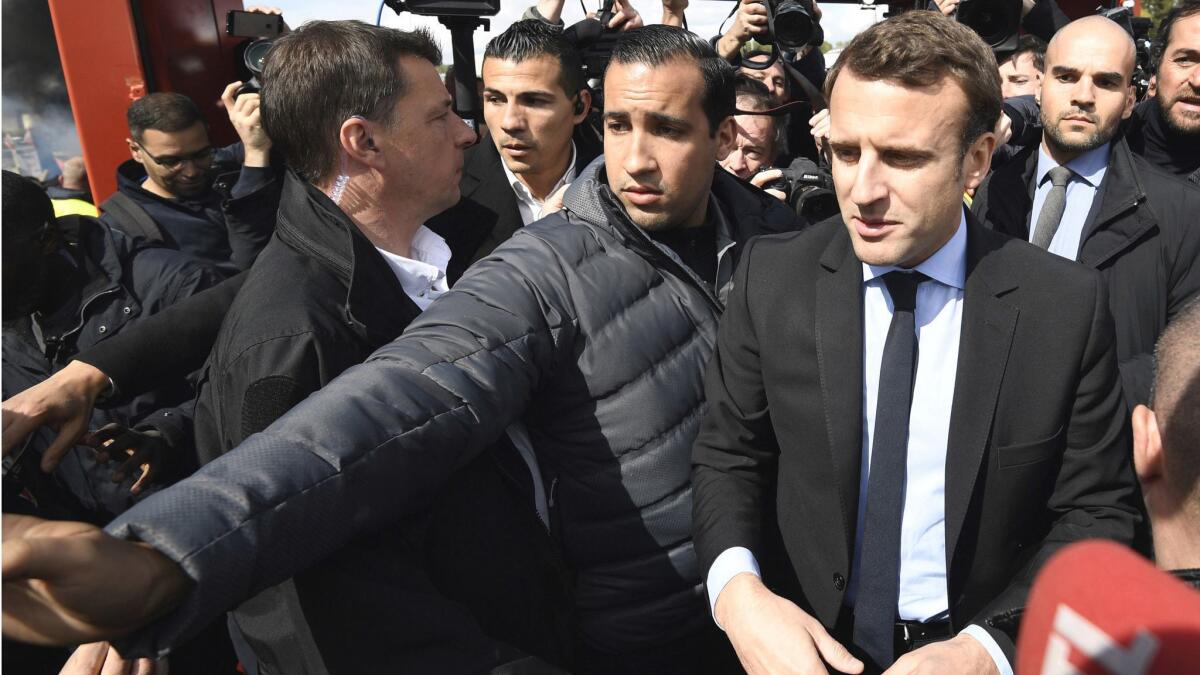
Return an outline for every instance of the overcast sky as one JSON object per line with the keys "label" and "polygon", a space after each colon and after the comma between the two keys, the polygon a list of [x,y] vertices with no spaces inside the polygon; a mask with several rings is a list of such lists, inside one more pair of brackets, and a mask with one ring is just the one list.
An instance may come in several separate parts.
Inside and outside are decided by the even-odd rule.
{"label": "overcast sky", "polygon": [[[312,19],[357,19],[374,24],[381,4],[378,0],[275,0],[267,3],[281,8],[288,23],[294,27]],[[878,10],[855,5],[829,3],[822,6],[823,14],[822,24],[829,42],[846,41],[882,17],[887,5],[880,5]],[[686,14],[691,31],[706,38],[716,34],[720,25],[733,6],[732,0],[692,0]],[[486,42],[513,22],[536,0],[502,0],[500,13],[491,19],[491,32],[476,31],[474,38],[477,70]],[[451,61],[449,32],[434,19],[410,14],[398,15],[384,7],[382,21],[385,26],[405,28],[421,25],[430,27],[442,40],[444,62]],[[661,17],[661,4],[656,0],[632,0],[647,23],[657,23]],[[584,13],[579,0],[566,0],[564,19],[568,25],[583,18]],[[599,0],[586,0],[589,10],[599,6]]]}

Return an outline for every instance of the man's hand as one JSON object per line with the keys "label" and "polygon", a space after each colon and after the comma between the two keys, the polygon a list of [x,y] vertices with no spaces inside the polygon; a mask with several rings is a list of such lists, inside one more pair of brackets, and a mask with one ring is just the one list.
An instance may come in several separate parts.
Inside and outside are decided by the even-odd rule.
{"label": "man's hand", "polygon": [[662,4],[663,10],[661,24],[678,27],[682,27],[684,20],[684,14],[689,5],[689,0],[662,0]]}
{"label": "man's hand", "polygon": [[783,192],[779,190],[766,188],[765,185],[782,177],[783,173],[781,169],[771,169],[762,171],[751,177],[749,182],[753,185],[763,190],[768,194],[782,201],[787,202],[787,195]]}
{"label": "man's hand", "polygon": [[1012,131],[1013,123],[1011,118],[1006,113],[1002,112],[997,122],[994,132],[997,138],[996,143],[996,147],[1002,146],[1008,143],[1012,136]]}
{"label": "man's hand", "polygon": [[569,188],[570,184],[561,187],[549,196],[545,200],[541,209],[538,215],[539,219],[547,216],[560,210],[564,207],[563,200],[566,192]]}
{"label": "man's hand", "polygon": [[818,147],[823,147],[829,138],[830,124],[830,118],[829,109],[825,108],[813,115],[809,121],[811,134]]}
{"label": "man's hand", "polygon": [[236,93],[243,83],[239,81],[231,83],[224,90],[221,100],[238,135],[243,144],[245,153],[244,166],[255,167],[265,167],[269,165],[270,159],[271,140],[261,125],[260,98],[259,93],[245,93],[235,97]]}
{"label": "man's hand", "polygon": [[148,545],[116,539],[90,524],[65,521],[46,521],[32,517],[3,514],[3,635],[30,643],[49,645],[79,644],[111,639],[127,634],[169,611],[181,600],[191,583],[179,566]]}
{"label": "man's hand", "polygon": [[765,35],[769,32],[768,19],[768,10],[765,4],[765,0],[741,0],[733,25],[717,42],[717,51],[722,58],[729,60],[736,56],[742,45],[755,36]]}
{"label": "man's hand", "polygon": [[744,573],[733,578],[721,591],[715,607],[716,618],[724,628],[742,664],[750,675],[762,673],[827,673],[826,664],[838,673],[861,673],[864,665],[828,634],[819,622],[792,603],[770,592],[755,575]]}
{"label": "man's hand", "polygon": [[177,454],[160,432],[153,430],[142,431],[129,429],[118,423],[110,423],[96,431],[86,434],[80,442],[96,450],[97,462],[121,462],[112,475],[112,480],[119,483],[134,471],[140,471],[140,475],[131,487],[130,493],[137,496],[147,484],[172,480],[176,473],[175,459]]}
{"label": "man's hand", "polygon": [[960,3],[960,0],[934,0],[939,9],[944,15],[949,16],[953,14],[957,9]]}
{"label": "man's hand", "polygon": [[930,644],[906,654],[896,661],[891,668],[885,671],[884,675],[938,675],[944,673],[960,673],[966,675],[999,675],[999,670],[983,645],[970,635],[961,634],[952,639]]}
{"label": "man's hand", "polygon": [[638,11],[634,8],[629,0],[614,0],[613,9],[613,15],[607,25],[608,28],[617,29],[622,32],[634,29],[644,25],[643,21]]}
{"label": "man's hand", "polygon": [[52,472],[62,458],[77,442],[86,431],[96,399],[109,388],[109,378],[94,366],[78,361],[72,361],[67,366],[44,381],[4,401],[2,405],[2,446],[4,457],[22,446],[30,435],[45,425],[59,433],[43,454],[40,467],[47,473]]}
{"label": "man's hand", "polygon": [[58,675],[167,675],[168,667],[166,659],[157,661],[145,658],[137,659],[132,662],[125,660],[108,642],[96,642],[79,646],[73,653]]}

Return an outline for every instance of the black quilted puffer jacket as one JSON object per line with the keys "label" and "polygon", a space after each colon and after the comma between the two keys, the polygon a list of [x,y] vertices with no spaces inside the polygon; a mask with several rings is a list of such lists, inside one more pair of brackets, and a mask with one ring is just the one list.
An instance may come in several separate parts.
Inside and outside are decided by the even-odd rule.
{"label": "black quilted puffer jacket", "polygon": [[[721,305],[716,292],[632,223],[604,182],[602,157],[585,170],[566,195],[564,210],[526,227],[469,270],[456,285],[409,326],[405,333],[301,403],[269,428],[158,497],[145,502],[109,526],[114,535],[146,541],[180,564],[196,584],[182,606],[122,645],[136,653],[157,653],[251,594],[295,574],[359,534],[426,506],[451,474],[518,421],[525,422],[544,476],[551,509],[551,527],[576,575],[575,607],[583,639],[594,647],[618,653],[637,651],[691,633],[710,621],[691,539],[691,447],[703,415],[703,371],[714,345]],[[730,278],[740,245],[753,235],[797,229],[796,216],[779,202],[717,169],[712,192],[721,258],[717,285]]]}

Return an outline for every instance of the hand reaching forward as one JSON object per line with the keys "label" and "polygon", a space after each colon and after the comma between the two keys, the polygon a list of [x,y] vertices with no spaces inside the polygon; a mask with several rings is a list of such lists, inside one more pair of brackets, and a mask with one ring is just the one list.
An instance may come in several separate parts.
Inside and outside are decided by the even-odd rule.
{"label": "hand reaching forward", "polygon": [[179,566],[147,545],[118,539],[89,524],[65,521],[46,521],[32,517],[3,514],[3,632],[6,637],[37,644],[62,645],[88,643],[119,637],[137,629],[175,607],[188,589],[191,582]]}

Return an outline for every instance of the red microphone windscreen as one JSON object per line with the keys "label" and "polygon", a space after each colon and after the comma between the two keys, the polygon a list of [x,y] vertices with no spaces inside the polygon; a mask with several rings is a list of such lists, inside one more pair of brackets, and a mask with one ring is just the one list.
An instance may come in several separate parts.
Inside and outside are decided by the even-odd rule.
{"label": "red microphone windscreen", "polygon": [[1026,605],[1017,646],[1017,675],[1173,675],[1200,672],[1200,592],[1159,570],[1133,552],[1113,542],[1094,540],[1068,546],[1051,558],[1037,576]]}

